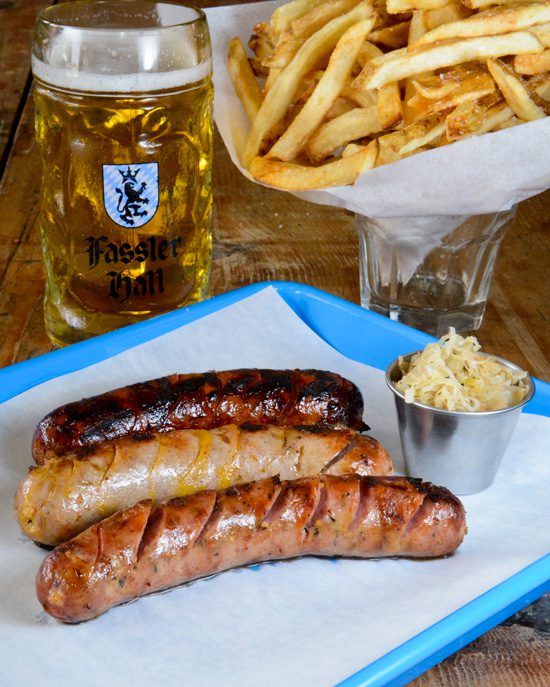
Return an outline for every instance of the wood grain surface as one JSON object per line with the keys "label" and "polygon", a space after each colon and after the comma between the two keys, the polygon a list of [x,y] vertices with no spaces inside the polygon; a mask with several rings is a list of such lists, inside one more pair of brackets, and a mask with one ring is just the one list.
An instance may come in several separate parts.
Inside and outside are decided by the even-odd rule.
{"label": "wood grain surface", "polygon": [[[231,163],[220,137],[216,134],[214,176],[215,199],[214,242],[211,290],[212,296],[252,282],[275,279],[307,283],[353,302],[359,302],[358,245],[352,213],[300,201],[287,193],[266,189],[241,178]],[[42,309],[44,281],[37,221],[40,195],[40,165],[34,140],[32,99],[29,95],[30,75],[30,49],[35,12],[50,3],[39,0],[0,0],[0,338],[0,367],[48,352],[52,347],[44,331]],[[485,349],[512,359],[538,377],[550,382],[550,333],[548,304],[550,297],[550,191],[520,204],[515,223],[504,241],[498,259],[484,322],[477,334]],[[550,687],[550,596],[546,596],[410,683],[415,687]]]}

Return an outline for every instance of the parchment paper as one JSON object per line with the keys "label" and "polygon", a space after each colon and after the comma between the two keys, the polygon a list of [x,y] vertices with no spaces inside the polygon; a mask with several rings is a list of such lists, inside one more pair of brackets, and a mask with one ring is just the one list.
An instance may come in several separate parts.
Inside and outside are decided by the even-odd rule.
{"label": "parchment paper", "polygon": [[115,609],[96,620],[76,626],[63,625],[45,615],[34,596],[34,576],[45,553],[21,535],[12,515],[12,500],[17,484],[31,463],[30,446],[33,429],[39,418],[58,404],[125,384],[169,373],[250,366],[283,367],[315,367],[334,370],[351,378],[361,387],[366,400],[365,420],[401,465],[393,401],[380,371],[344,358],[315,335],[270,287],[248,299],[92,367],[46,382],[0,406],[0,574],[2,582],[0,601],[0,685],[7,687],[35,684],[46,687],[64,684],[149,687],[153,684],[192,687],[331,687],[550,551],[548,419],[523,414],[494,486],[480,494],[464,498],[470,530],[461,548],[451,558],[429,561],[397,560],[366,561],[305,559],[236,570]]}
{"label": "parchment paper", "polygon": [[[379,218],[388,217],[465,216],[508,210],[515,204],[550,187],[550,117],[527,124],[471,138],[441,148],[428,151],[366,172],[353,185],[323,190],[295,193],[299,197],[313,202],[341,207],[363,215]],[[206,10],[213,43],[215,97],[214,104],[215,120],[233,162],[247,178],[252,179],[240,162],[250,124],[231,83],[226,66],[228,43],[233,36],[239,36],[246,45],[256,23],[268,20],[275,8],[282,3],[278,0],[243,5],[223,6]],[[435,231],[439,223],[438,219],[426,227],[427,232]]]}

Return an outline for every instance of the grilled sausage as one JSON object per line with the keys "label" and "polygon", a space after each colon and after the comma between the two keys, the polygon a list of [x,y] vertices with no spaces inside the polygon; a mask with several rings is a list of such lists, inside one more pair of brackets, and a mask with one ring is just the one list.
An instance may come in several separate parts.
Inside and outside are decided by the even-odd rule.
{"label": "grilled sausage", "polygon": [[161,501],[205,489],[218,489],[278,474],[283,480],[319,474],[322,470],[333,473],[392,474],[392,462],[387,452],[376,440],[349,430],[273,427],[240,428],[233,424],[210,430],[179,430],[166,434],[157,434],[147,439],[125,438],[96,447],[88,455],[72,454],[31,469],[27,477],[19,486],[16,497],[17,516],[23,530],[31,539],[44,544],[55,545],[67,540],[93,523],[143,499]]}
{"label": "grilled sausage", "polygon": [[37,576],[37,596],[46,611],[59,620],[73,623],[93,618],[115,606],[140,596],[234,567],[262,561],[307,555],[369,557],[396,556],[429,557],[451,554],[459,545],[465,533],[465,513],[461,502],[446,489],[402,477],[319,476],[287,482],[272,478],[220,491],[206,491],[158,505],[143,501],[100,522],[50,553],[43,562]]}
{"label": "grilled sausage", "polygon": [[321,424],[362,430],[366,428],[362,420],[363,400],[359,389],[351,382],[334,373],[315,370],[278,370],[243,369],[230,371],[199,374],[178,374],[129,386],[62,406],[44,417],[39,423],[34,434],[32,452],[36,462],[41,465],[50,457],[59,456],[78,448],[92,446],[132,434],[144,435],[154,432],[166,432],[178,429],[210,429],[227,424],[271,424],[290,426]]}

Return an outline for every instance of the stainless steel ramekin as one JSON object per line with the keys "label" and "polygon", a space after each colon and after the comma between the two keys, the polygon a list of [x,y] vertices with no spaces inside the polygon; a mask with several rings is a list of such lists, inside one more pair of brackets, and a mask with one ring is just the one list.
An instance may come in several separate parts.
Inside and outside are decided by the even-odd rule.
{"label": "stainless steel ramekin", "polygon": [[[401,443],[408,475],[424,479],[446,487],[457,494],[472,494],[487,488],[493,481],[520,415],[523,406],[533,397],[535,389],[531,377],[527,376],[519,382],[527,387],[527,393],[523,400],[516,405],[493,411],[472,412],[443,410],[415,402],[407,403],[403,394],[393,385],[403,376],[396,358],[386,370],[386,381],[394,396],[397,412]],[[495,356],[490,356],[512,372],[519,372],[520,368],[506,360]],[[404,359],[409,359],[416,353],[409,353]]]}

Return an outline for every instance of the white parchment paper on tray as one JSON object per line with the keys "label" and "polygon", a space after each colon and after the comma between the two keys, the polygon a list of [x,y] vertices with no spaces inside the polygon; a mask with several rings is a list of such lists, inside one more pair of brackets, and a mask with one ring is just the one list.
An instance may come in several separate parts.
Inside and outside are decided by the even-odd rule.
{"label": "white parchment paper on tray", "polygon": [[[472,138],[420,154],[366,172],[351,186],[296,193],[299,197],[313,202],[341,207],[367,216],[380,218],[387,217],[464,216],[508,210],[515,204],[550,187],[550,117],[538,121]],[[239,36],[246,46],[255,23],[268,21],[274,9],[282,2],[263,2],[206,9],[212,39],[214,58],[215,120],[232,160],[245,176],[252,177],[240,164],[250,124],[234,91],[226,66],[228,43],[233,36]],[[424,223],[428,231],[435,231],[438,221],[429,226]]]}
{"label": "white parchment paper on tray", "polygon": [[44,687],[72,684],[88,687],[100,685],[184,685],[188,687],[329,687],[341,681],[550,551],[548,419],[523,414],[494,485],[483,493],[464,498],[470,530],[461,548],[450,558],[430,561],[396,560],[378,561],[303,559],[235,570],[118,608],[93,621],[75,626],[63,625],[45,615],[34,596],[34,576],[45,553],[22,536],[11,513],[15,487],[31,463],[30,444],[35,422],[56,405],[121,385],[169,373],[250,366],[279,367],[313,367],[334,370],[358,383],[366,400],[365,419],[400,464],[393,402],[379,370],[346,359],[315,335],[270,287],[243,301],[101,363],[45,383],[0,406],[0,575],[3,583],[0,599],[0,683],[5,687],[34,684]]}

